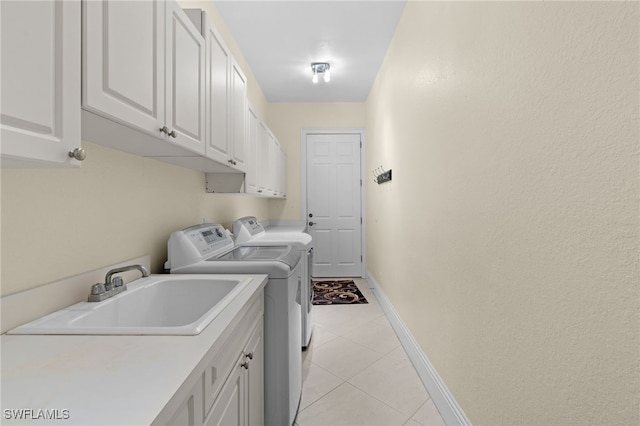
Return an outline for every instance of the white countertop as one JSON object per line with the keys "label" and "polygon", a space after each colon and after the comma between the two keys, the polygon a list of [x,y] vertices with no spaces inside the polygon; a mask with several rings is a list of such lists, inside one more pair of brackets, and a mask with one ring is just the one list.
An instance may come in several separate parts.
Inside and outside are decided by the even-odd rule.
{"label": "white countertop", "polygon": [[[201,334],[194,336],[101,336],[79,335],[0,335],[1,367],[1,424],[114,425],[150,425],[188,377],[216,340],[233,321],[237,314],[252,301],[267,282],[267,275],[253,275],[254,279],[220,314]],[[47,410],[60,418],[51,420],[31,419],[17,420],[13,418],[13,410],[33,410],[32,415],[37,416],[40,410]]]}

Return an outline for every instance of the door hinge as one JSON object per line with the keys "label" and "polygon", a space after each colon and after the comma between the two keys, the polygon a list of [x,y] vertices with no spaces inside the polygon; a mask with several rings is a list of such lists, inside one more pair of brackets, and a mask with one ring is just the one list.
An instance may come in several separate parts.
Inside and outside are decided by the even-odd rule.
{"label": "door hinge", "polygon": [[362,216],[360,219],[360,223],[363,224],[363,219]]}
{"label": "door hinge", "polygon": [[363,261],[363,257],[361,254],[360,259],[361,257],[361,264]]}
{"label": "door hinge", "polygon": [[363,183],[362,179],[360,179],[360,185],[362,188],[362,183]]}

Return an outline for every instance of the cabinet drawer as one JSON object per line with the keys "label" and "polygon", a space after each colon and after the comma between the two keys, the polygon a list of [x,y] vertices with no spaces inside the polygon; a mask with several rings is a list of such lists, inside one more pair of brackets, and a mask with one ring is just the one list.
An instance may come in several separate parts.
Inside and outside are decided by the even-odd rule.
{"label": "cabinet drawer", "polygon": [[262,320],[263,305],[263,301],[261,297],[252,306],[231,334],[218,349],[213,355],[211,361],[206,365],[204,373],[204,417],[206,418],[225,381],[236,365],[237,360],[250,337],[250,333],[256,322]]}

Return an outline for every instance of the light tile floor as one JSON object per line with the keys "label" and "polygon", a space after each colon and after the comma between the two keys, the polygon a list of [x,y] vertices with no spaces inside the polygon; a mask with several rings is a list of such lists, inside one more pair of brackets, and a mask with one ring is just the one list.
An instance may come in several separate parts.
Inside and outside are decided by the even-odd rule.
{"label": "light tile floor", "polygon": [[373,293],[364,279],[355,279],[356,284],[369,303],[358,305],[341,305],[315,306],[315,327],[310,347],[303,354],[303,382],[302,397],[295,425],[300,426],[319,425],[323,426],[420,425],[445,425],[441,417],[413,367]]}

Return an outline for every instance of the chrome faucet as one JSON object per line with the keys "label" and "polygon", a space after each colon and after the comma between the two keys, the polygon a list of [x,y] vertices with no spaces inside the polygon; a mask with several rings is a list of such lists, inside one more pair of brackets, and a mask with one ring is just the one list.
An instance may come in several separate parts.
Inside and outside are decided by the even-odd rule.
{"label": "chrome faucet", "polygon": [[88,302],[99,302],[114,296],[128,289],[126,285],[121,277],[112,278],[113,275],[123,272],[133,270],[141,271],[142,277],[149,277],[149,272],[143,265],[129,265],[123,267],[115,268],[108,271],[105,277],[105,283],[97,283],[92,286],[90,295],[88,297]]}

